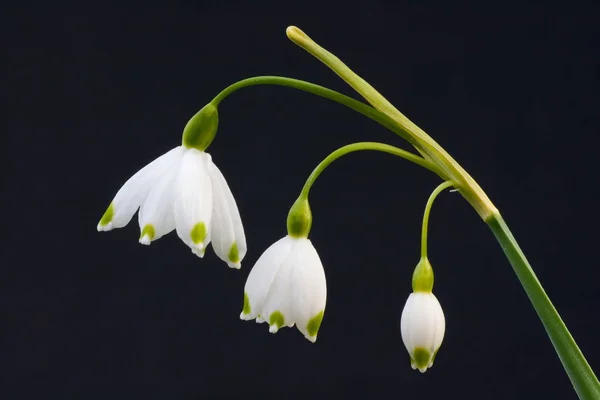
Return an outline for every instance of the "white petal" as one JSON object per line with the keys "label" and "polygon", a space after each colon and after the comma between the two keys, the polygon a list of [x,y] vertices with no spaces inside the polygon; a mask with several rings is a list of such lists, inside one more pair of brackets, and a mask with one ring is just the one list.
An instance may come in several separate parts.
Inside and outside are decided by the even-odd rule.
{"label": "white petal", "polygon": [[445,317],[441,305],[437,299],[432,292],[432,295],[435,300],[434,304],[432,306],[436,315],[436,324],[434,340],[434,351],[438,350],[442,344],[445,333]]}
{"label": "white petal", "polygon": [[421,347],[427,349],[432,355],[438,349],[441,344],[445,328],[445,323],[441,306],[435,296],[431,293],[427,293],[415,292],[410,295],[403,310],[401,320],[401,328],[403,341],[409,353],[412,354],[416,347]]}
{"label": "white petal", "polygon": [[309,340],[313,342],[316,340],[317,332],[321,322],[325,308],[327,293],[326,279],[322,263],[316,250],[309,239],[298,239],[298,242],[294,248],[293,254],[288,260],[293,264],[292,285],[293,309],[293,317],[297,327],[304,335]]}
{"label": "white petal", "polygon": [[413,295],[415,293],[411,293],[408,298],[403,309],[401,316],[401,335],[406,348],[410,354],[412,352],[411,350],[413,347],[411,341],[411,333],[409,329],[409,322],[412,318],[412,314],[414,309],[412,306],[413,300],[414,302]]}
{"label": "white petal", "polygon": [[211,178],[213,193],[213,211],[211,225],[213,243],[213,247],[216,254],[232,268],[240,268],[247,249],[244,231],[237,205],[229,187],[223,175],[214,163],[210,160],[209,165],[209,174]]}
{"label": "white petal", "polygon": [[296,248],[298,244],[298,239],[292,239],[293,241],[291,250],[288,256],[283,261],[272,282],[262,310],[261,314],[270,325],[269,332],[274,333],[284,326],[293,327],[295,322],[293,310],[292,278]]}
{"label": "white petal", "polygon": [[140,243],[148,245],[152,241],[156,240],[175,229],[174,210],[173,212],[174,203],[175,185],[182,159],[178,159],[172,166],[172,167],[161,176],[153,187],[142,205],[138,214],[139,225],[141,234],[139,239]]}
{"label": "white petal", "polygon": [[212,185],[207,172],[210,155],[195,149],[189,149],[184,153],[175,189],[174,212],[177,233],[181,240],[191,248],[193,252],[199,255],[203,255],[210,236],[210,224],[213,204],[212,199]]}
{"label": "white petal", "polygon": [[101,220],[97,227],[98,231],[107,231],[127,225],[137,210],[146,198],[154,183],[178,160],[182,157],[184,150],[181,146],[179,146],[162,155],[144,167],[131,177],[120,189],[109,206],[109,211],[112,207],[112,216],[107,220]]}
{"label": "white petal", "polygon": [[270,246],[258,259],[249,274],[244,289],[245,303],[248,303],[240,316],[241,319],[248,320],[255,318],[260,314],[262,319],[268,320],[268,316],[263,313],[264,304],[273,282],[281,266],[290,253],[293,246],[293,240],[290,236],[285,236]]}

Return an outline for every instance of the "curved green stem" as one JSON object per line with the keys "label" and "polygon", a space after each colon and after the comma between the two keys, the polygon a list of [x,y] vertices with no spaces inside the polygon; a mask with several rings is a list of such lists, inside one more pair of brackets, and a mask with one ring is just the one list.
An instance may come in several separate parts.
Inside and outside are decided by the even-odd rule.
{"label": "curved green stem", "polygon": [[[275,85],[293,88],[320,96],[336,102],[350,108],[371,119],[402,137],[410,142],[414,140],[402,130],[397,125],[390,117],[370,106],[333,90],[314,84],[304,81],[290,78],[277,76],[259,76],[242,80],[235,83],[226,88],[217,95],[211,102],[216,107],[229,95],[238,90],[247,87],[259,85]],[[427,167],[443,179],[447,179],[445,172],[433,163],[429,163],[430,167]]]}
{"label": "curved green stem", "polygon": [[444,190],[454,185],[452,181],[447,181],[440,184],[431,194],[426,204],[423,219],[422,225],[421,246],[421,258],[427,258],[427,245],[428,225],[430,212],[433,204],[437,196]]}
{"label": "curved green stem", "polygon": [[518,244],[499,212],[495,212],[486,222],[496,237],[522,285],[545,328],[548,335],[580,399],[585,400],[595,400],[600,399],[600,383],[545,291]]}
{"label": "curved green stem", "polygon": [[334,151],[318,164],[307,179],[300,194],[299,198],[303,199],[307,199],[312,186],[321,173],[333,162],[339,158],[345,155],[353,152],[369,150],[382,152],[398,156],[423,167],[435,173],[435,164],[416,155],[399,148],[386,144],[375,142],[359,142],[344,146]]}

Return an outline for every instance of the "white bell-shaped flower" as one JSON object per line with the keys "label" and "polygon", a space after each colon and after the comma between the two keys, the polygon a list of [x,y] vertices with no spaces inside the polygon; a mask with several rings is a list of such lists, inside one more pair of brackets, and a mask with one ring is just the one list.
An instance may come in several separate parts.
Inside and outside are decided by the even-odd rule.
{"label": "white bell-shaped flower", "polygon": [[97,226],[98,231],[107,231],[127,225],[139,207],[140,243],[147,245],[174,230],[185,244],[189,246],[195,254],[202,257],[207,246],[211,241],[216,254],[232,268],[240,268],[242,260],[246,253],[246,241],[243,227],[237,205],[224,176],[213,162],[209,154],[198,149],[179,146],[158,158],[132,176],[120,189]]}
{"label": "white bell-shaped flower", "polygon": [[417,291],[410,294],[402,313],[401,320],[401,335],[406,348],[410,355],[412,368],[424,373],[427,369],[432,367],[435,357],[442,343],[445,331],[445,317],[441,306],[434,293],[423,291]]}
{"label": "white bell-shaped flower", "polygon": [[305,237],[293,237],[288,235],[271,245],[259,258],[250,273],[245,286],[243,311],[239,317],[244,320],[256,319],[257,322],[268,322],[270,332],[274,333],[284,326],[291,327],[296,326],[309,341],[315,342],[325,309],[327,292],[325,273],[320,259],[310,240]]}

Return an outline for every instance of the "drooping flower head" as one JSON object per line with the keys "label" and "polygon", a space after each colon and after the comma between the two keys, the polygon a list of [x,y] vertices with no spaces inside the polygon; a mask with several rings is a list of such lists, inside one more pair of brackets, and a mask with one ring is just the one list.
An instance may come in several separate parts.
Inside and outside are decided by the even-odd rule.
{"label": "drooping flower head", "polygon": [[276,333],[280,328],[296,326],[309,341],[315,342],[324,314],[327,292],[324,270],[320,259],[313,245],[307,237],[311,221],[308,201],[303,201],[293,206],[288,219],[288,235],[271,245],[259,258],[249,274],[244,291],[244,303],[240,318],[244,320],[256,319],[257,322],[268,322],[270,333]]}
{"label": "drooping flower head", "polygon": [[211,241],[216,254],[232,268],[240,268],[242,260],[246,252],[246,241],[243,226],[236,202],[222,173],[212,161],[211,156],[204,151],[214,137],[218,123],[217,109],[209,104],[192,118],[184,130],[182,144],[156,159],[132,176],[119,190],[97,226],[98,231],[107,231],[127,225],[139,208],[138,219],[141,232],[139,242],[146,245],[175,230],[182,241],[199,257],[203,257],[207,246]]}
{"label": "drooping flower head", "polygon": [[401,333],[403,341],[411,359],[411,367],[423,373],[433,366],[433,362],[442,343],[445,332],[445,317],[439,301],[432,292],[433,282],[433,271],[428,260],[424,257],[417,266],[413,275],[413,292],[409,295],[401,316]]}

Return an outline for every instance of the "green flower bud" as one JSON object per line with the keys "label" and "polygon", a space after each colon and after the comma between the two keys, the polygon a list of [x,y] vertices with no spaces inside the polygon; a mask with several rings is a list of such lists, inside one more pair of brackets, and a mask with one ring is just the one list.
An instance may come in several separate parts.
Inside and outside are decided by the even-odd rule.
{"label": "green flower bud", "polygon": [[211,103],[209,103],[198,112],[189,120],[184,129],[182,137],[182,145],[187,148],[192,148],[203,151],[212,143],[217,131],[219,118],[218,117],[218,108]]}
{"label": "green flower bud", "polygon": [[290,209],[287,220],[287,228],[289,236],[299,238],[307,238],[310,231],[312,223],[312,215],[309,203],[307,198],[300,196],[295,202]]}

